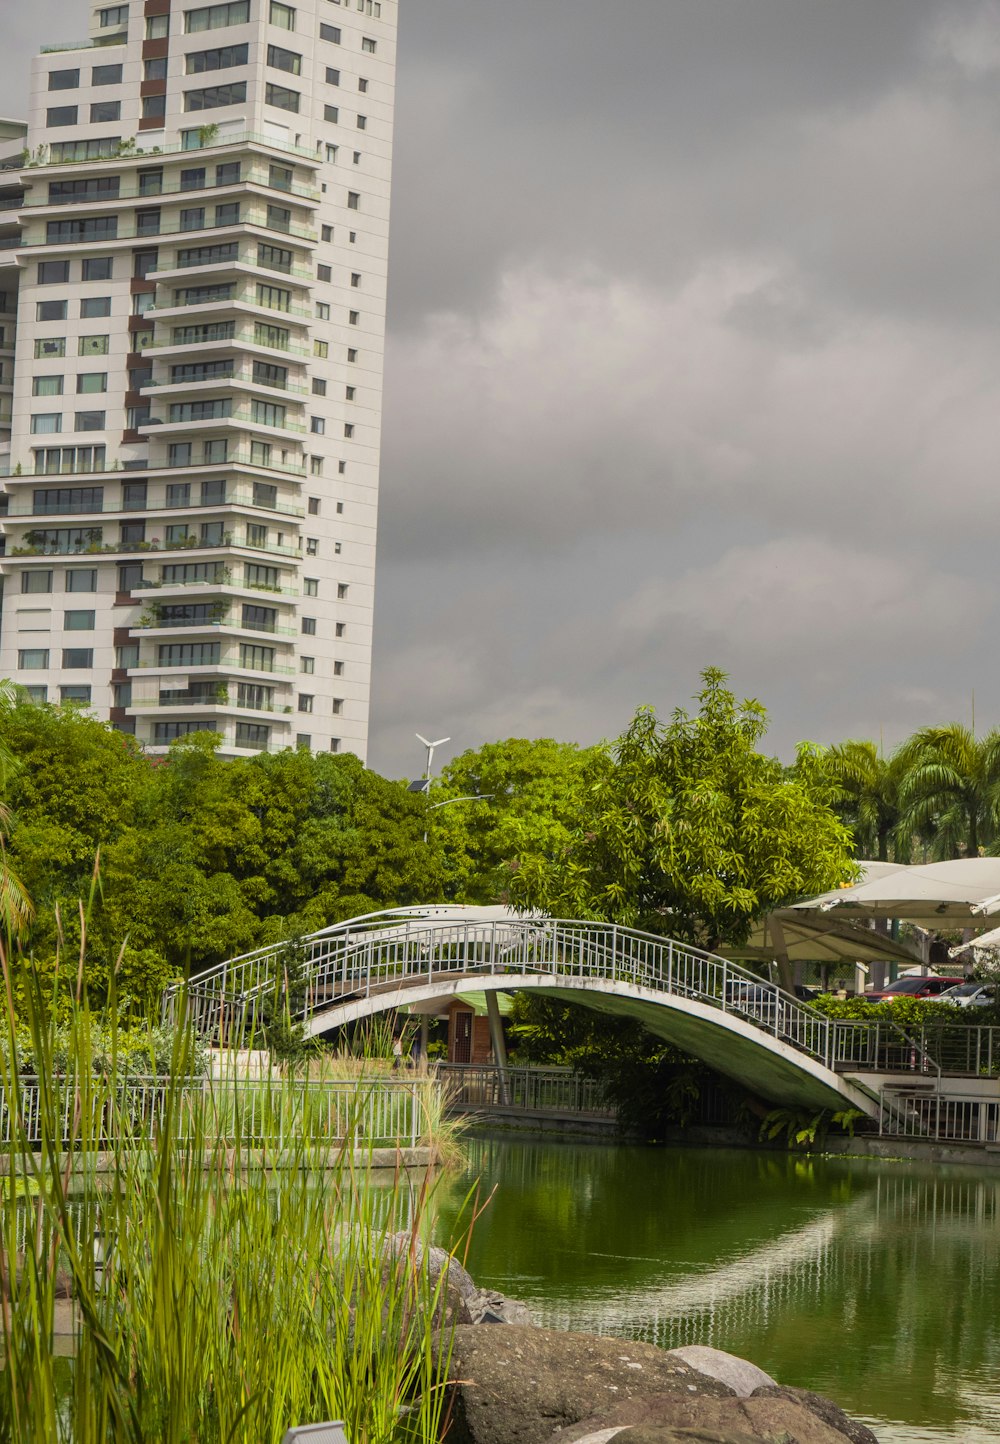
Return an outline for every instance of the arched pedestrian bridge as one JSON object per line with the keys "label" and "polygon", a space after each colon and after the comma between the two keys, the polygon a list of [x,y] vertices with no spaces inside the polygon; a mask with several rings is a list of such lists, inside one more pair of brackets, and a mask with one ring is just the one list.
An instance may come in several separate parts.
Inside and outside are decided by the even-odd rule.
{"label": "arched pedestrian bridge", "polygon": [[876,1064],[869,1055],[878,1031],[866,1024],[834,1023],[735,963],[675,941],[617,925],[516,915],[500,908],[446,907],[406,909],[349,920],[288,944],[275,945],[226,962],[164,995],[164,1015],[175,1019],[184,1007],[198,1032],[216,1042],[245,1042],[271,1009],[281,1008],[312,1037],[390,1010],[451,998],[461,991],[510,992],[528,990],[641,1022],[647,1029],[777,1104],[860,1109],[874,1116],[878,1112],[877,1089],[858,1071]]}

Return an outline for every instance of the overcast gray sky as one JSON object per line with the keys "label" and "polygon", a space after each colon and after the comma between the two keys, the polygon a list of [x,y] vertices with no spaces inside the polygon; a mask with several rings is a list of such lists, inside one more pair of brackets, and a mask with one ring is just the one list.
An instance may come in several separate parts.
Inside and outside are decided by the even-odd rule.
{"label": "overcast gray sky", "polygon": [[[884,735],[887,744],[930,720],[968,719],[974,689],[978,727],[1000,722],[996,554],[1000,484],[1000,0],[421,0],[402,0],[371,765],[396,776],[420,772],[416,732],[451,736],[456,750],[515,734],[590,741],[617,733],[641,702],[666,711],[690,698],[703,665],[720,665],[772,711],[771,745],[787,755],[796,740]],[[2,1],[4,111],[23,103],[25,59],[42,41],[85,32],[82,0]]]}

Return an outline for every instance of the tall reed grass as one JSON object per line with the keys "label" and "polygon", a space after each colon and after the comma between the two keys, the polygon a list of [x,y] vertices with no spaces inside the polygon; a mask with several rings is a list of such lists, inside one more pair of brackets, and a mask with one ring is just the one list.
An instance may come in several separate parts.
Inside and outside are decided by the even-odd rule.
{"label": "tall reed grass", "polygon": [[[55,1053],[56,1013],[30,988],[20,1022],[30,1032],[38,1116],[26,1126],[9,967],[1,953],[6,994],[0,1067],[10,1141],[0,1182],[0,1444],[278,1444],[289,1424],[343,1418],[350,1444],[432,1444],[444,1423],[448,1330],[435,1341],[435,1327],[446,1320],[443,1277],[433,1282],[420,1241],[428,1228],[434,1185],[430,1172],[415,1180],[398,1167],[388,1187],[377,1187],[353,1148],[345,1147],[323,1168],[305,1135],[285,1137],[279,1152],[262,1138],[248,1155],[238,1114],[244,1093],[232,1093],[233,1127],[214,1127],[205,1107],[193,1108],[183,1082],[192,1065],[193,1040],[178,1030],[153,1119],[129,1107],[116,1053],[113,1009],[98,1059],[93,1044],[94,1021],[84,999],[77,1000]],[[271,1080],[292,1107],[296,1078]],[[68,1352],[56,1325],[71,1329]]]}

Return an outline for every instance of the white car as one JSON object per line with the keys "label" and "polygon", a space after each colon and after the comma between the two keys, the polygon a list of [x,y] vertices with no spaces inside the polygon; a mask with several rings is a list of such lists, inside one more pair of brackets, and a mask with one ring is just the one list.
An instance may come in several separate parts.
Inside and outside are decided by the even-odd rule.
{"label": "white car", "polygon": [[946,990],[940,994],[937,1001],[952,1003],[960,1007],[983,1007],[992,1006],[996,1000],[996,988],[994,984],[970,980]]}

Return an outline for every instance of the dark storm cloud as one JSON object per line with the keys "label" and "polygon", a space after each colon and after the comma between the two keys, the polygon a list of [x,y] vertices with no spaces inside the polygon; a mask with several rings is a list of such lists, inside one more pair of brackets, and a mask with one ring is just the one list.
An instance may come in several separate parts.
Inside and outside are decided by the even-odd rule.
{"label": "dark storm cloud", "polygon": [[[730,667],[735,685],[772,705],[774,747],[859,734],[897,736],[934,717],[966,716],[974,686],[978,717],[1000,720],[1000,691],[991,662],[998,607],[991,542],[1000,521],[1000,343],[1000,4],[984,0],[513,0],[402,0],[372,762],[390,773],[414,770],[420,761],[414,730],[450,733],[459,748],[513,733],[591,740],[617,731],[640,701],[668,708],[689,697],[706,662]],[[83,0],[45,0],[4,20],[7,110],[23,88],[24,58],[41,41],[85,31]]]}

